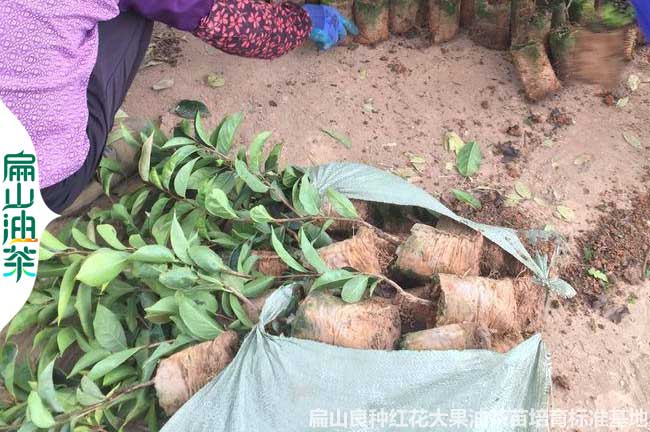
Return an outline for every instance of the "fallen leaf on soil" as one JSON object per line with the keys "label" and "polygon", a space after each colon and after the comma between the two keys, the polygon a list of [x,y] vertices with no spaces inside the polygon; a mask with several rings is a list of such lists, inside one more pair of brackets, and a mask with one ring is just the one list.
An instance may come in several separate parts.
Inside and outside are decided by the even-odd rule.
{"label": "fallen leaf on soil", "polygon": [[413,168],[409,167],[405,167],[401,168],[397,168],[393,170],[394,173],[399,176],[403,178],[408,180],[409,179],[417,176],[418,174]]}
{"label": "fallen leaf on soil", "polygon": [[156,91],[160,91],[163,90],[168,89],[174,86],[174,80],[170,78],[166,79],[163,79],[158,82],[154,84],[153,83],[152,89]]}
{"label": "fallen leaf on soil", "polygon": [[215,73],[212,73],[207,75],[205,79],[206,85],[207,85],[212,88],[219,88],[225,86],[225,79],[223,75]]}
{"label": "fallen leaf on soil", "polygon": [[574,165],[579,166],[585,165],[587,163],[592,161],[593,157],[594,156],[588,153],[584,153],[579,155],[578,155],[574,161]]}
{"label": "fallen leaf on soil", "polygon": [[174,112],[179,116],[188,119],[195,119],[197,112],[200,113],[201,117],[205,117],[209,115],[209,111],[206,105],[200,101],[192,100],[181,100],[174,109]]}
{"label": "fallen leaf on soil", "polygon": [[635,134],[624,132],[623,137],[627,143],[637,149],[641,149],[642,147],[640,140]]}
{"label": "fallen leaf on soil", "polygon": [[609,283],[609,281],[607,275],[603,272],[593,267],[592,267],[588,270],[588,274],[594,278],[601,281],[605,283]]}
{"label": "fallen leaf on soil", "polygon": [[372,98],[365,99],[362,108],[365,112],[371,113],[375,113],[379,112],[375,108],[373,104],[374,103],[374,99]]}
{"label": "fallen leaf on soil", "polygon": [[526,199],[530,199],[532,198],[532,194],[528,186],[524,183],[520,181],[516,181],[514,184],[514,188],[517,193],[521,198]]}
{"label": "fallen leaf on soil", "polygon": [[629,101],[629,97],[622,97],[624,98],[620,98],[616,103],[616,105],[618,108],[622,108],[626,106]]}
{"label": "fallen leaf on soil", "polygon": [[363,80],[364,79],[367,77],[367,70],[364,68],[363,68],[359,70],[359,78]]}
{"label": "fallen leaf on soil", "polygon": [[410,155],[410,162],[413,167],[416,170],[421,174],[424,170],[426,166],[426,160],[424,157],[417,155]]}
{"label": "fallen leaf on soil", "polygon": [[522,200],[522,199],[518,194],[514,193],[508,193],[504,202],[505,207],[513,207],[519,204]]}
{"label": "fallen leaf on soil", "polygon": [[344,146],[349,149],[352,147],[352,144],[349,137],[346,135],[342,133],[329,129],[321,129],[321,131],[325,133],[327,135],[336,140]]}
{"label": "fallen leaf on soil", "polygon": [[575,218],[575,214],[574,210],[566,206],[562,205],[558,205],[556,208],[557,212],[557,216],[561,219],[567,222],[571,222],[576,219]]}
{"label": "fallen leaf on soil", "polygon": [[463,140],[461,139],[459,135],[454,132],[448,132],[445,137],[445,147],[448,151],[452,151],[457,154],[460,150],[465,144]]}
{"label": "fallen leaf on soil", "polygon": [[638,75],[632,74],[628,77],[627,84],[627,86],[629,90],[633,92],[637,90],[639,86],[640,82],[640,79]]}
{"label": "fallen leaf on soil", "polygon": [[460,174],[466,177],[470,177],[479,170],[482,159],[482,154],[479,146],[475,141],[470,141],[463,146],[457,154],[456,166]]}
{"label": "fallen leaf on soil", "polygon": [[456,199],[467,204],[475,209],[481,209],[482,205],[479,199],[478,199],[472,194],[463,190],[453,189],[452,191]]}

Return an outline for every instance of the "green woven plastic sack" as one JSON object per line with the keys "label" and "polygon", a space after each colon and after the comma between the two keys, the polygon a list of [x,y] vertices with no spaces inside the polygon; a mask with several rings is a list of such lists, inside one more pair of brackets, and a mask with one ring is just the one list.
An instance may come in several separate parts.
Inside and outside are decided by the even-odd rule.
{"label": "green woven plastic sack", "polygon": [[[263,327],[284,311],[291,302],[292,288],[287,286],[278,290],[267,300],[258,325],[246,338],[232,363],[179,410],[163,428],[163,432],[209,432],[406,431],[527,431],[546,430],[530,424],[523,428],[512,420],[512,413],[546,412],[550,387],[550,365],[541,336],[535,335],[506,354],[482,350],[450,351],[377,351],[342,348],[311,341],[271,335]],[[430,424],[437,414],[440,418],[438,426]],[[456,416],[457,425],[450,426],[451,416]],[[467,421],[465,425],[459,420],[462,413]],[[352,427],[353,415],[358,424]]]}
{"label": "green woven plastic sack", "polygon": [[[236,357],[231,364],[178,411],[163,428],[163,432],[269,432],[346,431],[357,432],[388,431],[534,431],[547,429],[527,420],[529,413],[545,413],[550,389],[550,362],[540,335],[535,335],[506,354],[482,350],[450,351],[373,351],[342,348],[306,340],[270,335],[263,328],[288,308],[292,297],[292,286],[286,286],[276,291],[267,301],[258,324],[245,339]],[[576,293],[565,281],[548,279],[548,270],[528,253],[513,230],[479,224],[456,215],[425,191],[391,174],[365,165],[349,163],[334,163],[310,169],[310,178],[322,194],[331,187],[351,198],[408,206],[417,206],[451,218],[479,231],[530,268],[539,282],[566,297]]]}

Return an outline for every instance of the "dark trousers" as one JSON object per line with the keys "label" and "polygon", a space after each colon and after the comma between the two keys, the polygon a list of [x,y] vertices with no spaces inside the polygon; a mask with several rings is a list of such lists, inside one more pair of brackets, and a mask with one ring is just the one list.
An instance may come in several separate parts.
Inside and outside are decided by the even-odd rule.
{"label": "dark trousers", "polygon": [[108,136],[113,126],[115,115],[122,104],[143,59],[151,38],[153,23],[138,15],[131,13],[123,13],[109,21],[99,23],[99,43],[97,60],[89,81],[87,99],[89,115],[87,133],[90,143],[90,150],[82,167],[72,175],[58,183],[41,190],[45,203],[55,212],[60,213],[72,204],[92,179],[104,152]]}

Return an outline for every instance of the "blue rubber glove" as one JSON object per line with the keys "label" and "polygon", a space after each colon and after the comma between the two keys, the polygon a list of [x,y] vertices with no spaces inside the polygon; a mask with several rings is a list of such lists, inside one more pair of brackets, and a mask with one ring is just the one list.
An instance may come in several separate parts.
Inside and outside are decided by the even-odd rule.
{"label": "blue rubber glove", "polygon": [[336,8],[327,5],[309,4],[302,6],[310,17],[312,22],[312,30],[310,34],[310,39],[316,44],[319,49],[326,50],[334,46],[345,38],[348,33],[352,35],[358,35],[358,30],[356,25],[341,15]]}
{"label": "blue rubber glove", "polygon": [[650,40],[650,1],[646,0],[631,0],[631,1],[635,8],[638,22],[645,36],[646,42]]}

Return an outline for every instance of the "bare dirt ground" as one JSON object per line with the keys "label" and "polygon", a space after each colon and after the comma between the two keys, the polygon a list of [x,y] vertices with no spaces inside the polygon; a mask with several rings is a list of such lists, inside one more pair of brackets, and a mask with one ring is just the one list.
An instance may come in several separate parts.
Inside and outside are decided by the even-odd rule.
{"label": "bare dirt ground", "polygon": [[[160,65],[141,70],[123,108],[130,116],[161,119],[169,127],[177,120],[169,112],[181,98],[204,100],[213,115],[206,121],[211,127],[226,114],[241,110],[247,118],[239,136],[246,143],[260,130],[272,130],[276,140],[285,142],[284,163],[313,164],[337,160],[360,161],[386,169],[409,168],[410,154],[424,157],[426,166],[410,180],[451,202],[450,188],[470,189],[486,200],[502,200],[517,179],[528,186],[537,200],[521,201],[514,209],[492,205],[492,215],[474,214],[506,225],[541,228],[550,223],[569,240],[575,261],[582,259],[575,245],[581,231],[593,229],[603,201],[616,201],[623,209],[634,205],[632,191],[643,191],[648,185],[642,176],[650,163],[650,67],[641,53],[625,74],[636,73],[642,82],[623,108],[605,104],[596,87],[575,84],[565,88],[560,94],[536,105],[525,102],[508,54],[476,47],[464,36],[443,46],[429,46],[420,39],[395,38],[374,48],[355,45],[320,54],[309,44],[273,62],[239,58],[220,53],[188,35],[181,45],[183,56],[174,67]],[[553,407],[564,409],[650,409],[650,284],[634,277],[632,286],[620,280],[616,287],[604,291],[599,311],[587,305],[584,297],[553,302],[546,319],[545,339],[551,350],[554,368]],[[479,173],[469,182],[448,167],[455,157],[441,143],[446,131],[456,131],[465,139],[476,139],[485,157]],[[322,132],[323,127],[347,134],[353,143],[348,149]],[[208,73],[222,73],[225,86],[213,89],[203,83]],[[575,211],[573,222],[561,221],[555,214],[559,204]],[[172,78],[175,86],[157,93],[151,87],[158,81]],[[638,149],[622,137],[624,132],[642,138]],[[611,306],[623,312],[626,305],[630,313],[611,316]],[[552,111],[567,123],[548,121]],[[557,430],[594,430],[593,427],[566,427]],[[650,213],[645,228],[650,231]]]}

